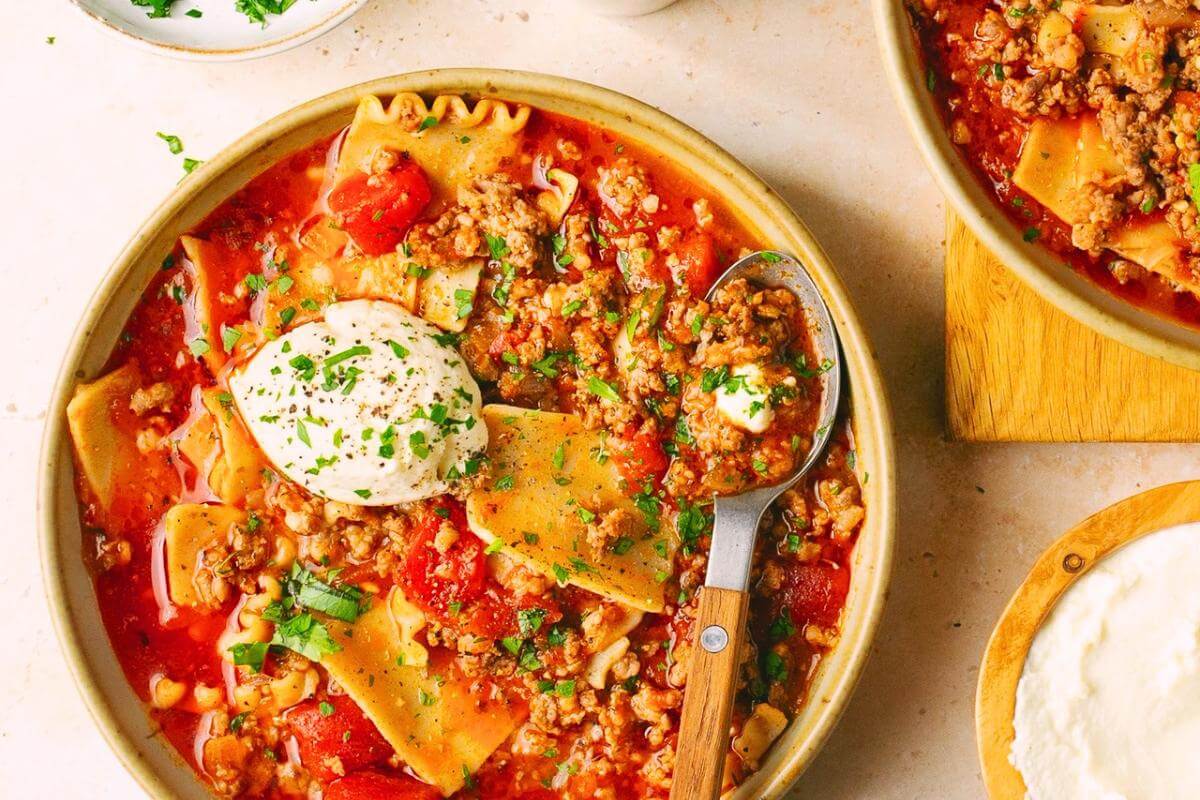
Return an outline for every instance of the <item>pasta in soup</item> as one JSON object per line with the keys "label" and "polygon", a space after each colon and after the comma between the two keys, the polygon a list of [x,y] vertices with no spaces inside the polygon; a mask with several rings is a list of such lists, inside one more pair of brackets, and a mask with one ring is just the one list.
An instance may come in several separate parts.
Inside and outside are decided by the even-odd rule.
{"label": "pasta in soup", "polygon": [[[128,322],[103,375],[78,387],[68,410],[89,554],[102,616],[126,675],[180,754],[217,795],[246,797],[409,798],[666,797],[712,523],[712,497],[777,482],[805,455],[814,434],[824,369],[811,347],[805,310],[791,293],[734,280],[707,297],[721,270],[759,239],[721,199],[662,155],[581,121],[502,100],[400,95],[387,102],[364,97],[349,128],[273,165],[221,205],[167,255]],[[816,471],[777,502],[758,540],[750,631],[724,782],[731,788],[753,770],[804,702],[807,681],[836,640],[850,579],[849,557],[864,516],[850,427],[845,419]]]}
{"label": "pasta in soup", "polygon": [[952,141],[1031,245],[1048,247],[1071,267],[1114,294],[1154,312],[1191,325],[1200,324],[1200,234],[1197,227],[1197,202],[1200,198],[1199,94],[1193,56],[1199,17],[1185,2],[1088,3],[1070,0],[1007,0],[994,4],[948,0],[911,0],[908,5],[928,66],[927,82],[944,116]]}

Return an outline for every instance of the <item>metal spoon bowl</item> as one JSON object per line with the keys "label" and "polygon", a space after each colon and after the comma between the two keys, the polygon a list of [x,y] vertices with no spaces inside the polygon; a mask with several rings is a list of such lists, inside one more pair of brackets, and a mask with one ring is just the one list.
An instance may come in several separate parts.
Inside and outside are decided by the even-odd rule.
{"label": "metal spoon bowl", "polygon": [[832,434],[840,398],[842,374],[839,344],[833,320],[815,282],[799,262],[787,254],[774,251],[759,251],[740,259],[728,268],[709,291],[706,299],[711,300],[719,288],[736,279],[743,278],[761,286],[789,289],[799,298],[809,325],[809,330],[820,363],[821,401],[818,421],[807,456],[788,477],[778,483],[736,495],[718,496],[715,501],[714,530],[706,575],[706,585],[742,591],[747,590],[757,528],[765,511],[777,497],[801,479],[812,467],[825,449]]}

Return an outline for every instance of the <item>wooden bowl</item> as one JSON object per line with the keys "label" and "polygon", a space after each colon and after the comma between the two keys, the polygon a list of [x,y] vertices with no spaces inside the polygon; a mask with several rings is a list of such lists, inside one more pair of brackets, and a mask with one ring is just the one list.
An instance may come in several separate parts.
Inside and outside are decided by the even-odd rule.
{"label": "wooden bowl", "polygon": [[1191,369],[1200,369],[1200,331],[1141,309],[1103,290],[1068,267],[1045,247],[1023,241],[1023,233],[1007,218],[990,191],[980,182],[951,142],[933,97],[926,87],[926,72],[904,0],[872,0],[875,25],[887,76],[894,95],[923,158],[945,196],[975,236],[1012,271],[1050,303],[1091,329],[1148,354]]}
{"label": "wooden bowl", "polygon": [[840,334],[849,383],[859,472],[867,516],[851,562],[852,576],[840,641],[813,680],[808,701],[757,772],[741,787],[738,798],[779,798],[816,754],[844,709],[862,669],[881,615],[891,566],[895,520],[894,454],[890,415],[874,356],[840,279],[804,224],[771,188],[723,150],[687,126],[656,109],[615,92],[562,78],[512,71],[465,69],[428,71],[385,78],[341,90],[298,107],[260,126],[199,168],[155,212],[131,240],[103,280],[75,332],[63,362],[48,413],[40,466],[39,515],[44,577],[57,632],[86,703],[115,751],[142,785],[155,797],[205,798],[209,794],[160,733],[121,671],[99,615],[91,579],[84,566],[70,445],[65,426],[65,407],[75,384],[99,373],[138,297],[179,235],[193,227],[234,191],[282,157],[350,124],[359,97],[407,92],[497,95],[589,121],[641,142],[679,163],[729,201],[731,208],[772,247],[792,252],[804,262],[821,289]]}
{"label": "wooden bowl", "polygon": [[981,667],[976,700],[976,735],[984,782],[992,800],[1021,800],[1027,791],[1022,776],[1008,760],[1013,740],[1017,688],[1029,649],[1042,624],[1063,592],[1107,555],[1142,536],[1184,523],[1200,521],[1200,480],[1166,485],[1125,499],[1098,512],[1070,530],[1041,555],[1008,604],[989,641]]}

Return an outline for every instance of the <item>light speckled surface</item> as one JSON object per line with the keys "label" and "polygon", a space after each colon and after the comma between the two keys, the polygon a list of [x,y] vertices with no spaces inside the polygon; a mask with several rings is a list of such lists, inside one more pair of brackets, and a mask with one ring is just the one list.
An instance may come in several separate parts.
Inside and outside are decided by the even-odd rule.
{"label": "light speckled surface", "polygon": [[955,800],[982,796],[973,741],[972,707],[977,662],[996,616],[1041,548],[1084,515],[1143,488],[1196,475],[1197,447],[1124,445],[1050,446],[949,444],[943,437],[941,264],[944,208],[884,87],[865,1],[683,0],[660,14],[630,20],[595,18],[560,0],[378,0],[344,26],[316,42],[266,61],[206,66],[170,61],[117,44],[65,3],[43,4],[0,28],[0,93],[12,111],[0,133],[0,236],[7,248],[0,275],[8,299],[0,324],[5,381],[0,385],[0,479],[7,516],[7,565],[0,579],[0,607],[7,610],[0,671],[11,682],[0,724],[0,784],[11,797],[138,797],[140,791],[107,750],[71,685],[45,610],[36,552],[33,505],[36,451],[55,364],[96,281],[129,235],[183,173],[154,131],[178,134],[191,157],[205,158],[255,124],[317,94],[380,75],[440,66],[496,66],[547,71],[591,81],[637,96],[694,125],[765,176],[805,217],[842,273],[878,349],[896,415],[901,521],[892,596],[872,659],[841,726],[798,786],[797,797]]}

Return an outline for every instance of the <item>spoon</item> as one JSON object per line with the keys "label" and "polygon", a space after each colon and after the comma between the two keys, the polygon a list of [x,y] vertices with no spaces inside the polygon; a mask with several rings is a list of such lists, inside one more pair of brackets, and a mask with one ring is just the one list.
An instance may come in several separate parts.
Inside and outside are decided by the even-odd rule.
{"label": "spoon", "polygon": [[797,260],[782,252],[759,251],[736,261],[716,282],[706,297],[710,300],[721,285],[743,277],[758,285],[790,289],[803,305],[819,363],[829,368],[821,370],[821,407],[810,450],[798,468],[781,482],[737,495],[715,497],[714,524],[704,587],[701,591],[696,626],[698,640],[692,656],[682,712],[671,800],[712,800],[720,795],[725,754],[729,746],[729,729],[747,621],[749,580],[756,536],[762,516],[773,501],[808,472],[824,450],[832,433],[840,395],[841,367],[838,341],[831,315],[812,278]]}

